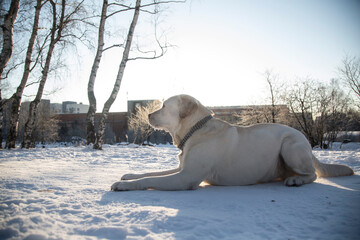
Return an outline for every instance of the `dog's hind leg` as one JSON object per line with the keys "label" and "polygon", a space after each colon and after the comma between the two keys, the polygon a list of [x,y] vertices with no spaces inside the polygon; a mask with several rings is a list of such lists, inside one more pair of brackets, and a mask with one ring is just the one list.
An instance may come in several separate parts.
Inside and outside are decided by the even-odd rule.
{"label": "dog's hind leg", "polygon": [[314,164],[313,166],[311,147],[306,143],[301,142],[299,143],[289,140],[291,141],[285,141],[282,146],[281,155],[287,168],[289,168],[292,172],[292,176],[288,176],[283,183],[287,186],[301,186],[301,185],[313,182],[317,177],[315,171]]}

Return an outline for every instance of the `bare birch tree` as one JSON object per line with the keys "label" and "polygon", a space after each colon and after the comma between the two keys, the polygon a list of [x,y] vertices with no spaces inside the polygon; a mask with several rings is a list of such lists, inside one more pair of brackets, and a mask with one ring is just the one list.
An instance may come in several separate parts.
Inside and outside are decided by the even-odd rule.
{"label": "bare birch tree", "polygon": [[130,25],[125,46],[122,57],[115,83],[111,95],[105,103],[103,108],[101,117],[99,123],[98,130],[94,146],[94,149],[101,149],[104,141],[105,127],[105,122],[108,116],[109,110],[111,106],[115,100],[119,91],[124,72],[126,65],[127,64],[131,46],[135,28],[139,17],[140,11],[141,0],[137,0],[132,21]]}
{"label": "bare birch tree", "polygon": [[[28,119],[25,125],[24,135],[22,143],[22,148],[28,148],[32,146],[32,135],[35,125],[37,114],[37,109],[41,100],[46,82],[49,74],[51,61],[53,56],[55,47],[60,41],[64,41],[65,38],[72,38],[76,37],[72,31],[68,29],[74,28],[74,23],[78,21],[83,22],[76,15],[82,11],[82,7],[83,1],[77,2],[72,2],[71,7],[72,5],[72,10],[67,10],[68,6],[66,0],[61,0],[60,4],[53,0],[49,0],[51,5],[52,13],[52,26],[50,30],[50,40],[46,56],[44,65],[41,72],[42,73],[41,78],[36,96],[34,100],[30,104]],[[59,11],[57,7],[58,3],[61,6]],[[68,33],[64,32],[68,30]],[[60,16],[58,19],[58,15]]]}
{"label": "bare birch tree", "polygon": [[16,91],[9,100],[11,103],[10,117],[10,121],[9,126],[10,124],[9,132],[6,143],[6,148],[15,148],[16,140],[17,129],[17,125],[19,120],[19,114],[22,95],[29,77],[31,70],[32,55],[35,42],[38,32],[40,15],[41,9],[46,1],[41,0],[37,0],[37,3],[35,8],[35,12],[33,26],[27,49],[25,61],[24,66],[24,70],[22,78],[20,83]]}
{"label": "bare birch tree", "polygon": [[53,17],[52,26],[50,32],[50,41],[48,50],[44,66],[42,71],[42,75],[37,94],[34,100],[30,103],[29,116],[25,126],[24,134],[24,138],[22,143],[22,147],[29,148],[31,144],[31,136],[34,125],[36,118],[35,113],[36,115],[38,105],[40,102],[47,77],[49,72],[50,64],[52,56],[56,43],[60,40],[62,31],[64,26],[65,12],[65,0],[62,0],[61,5],[61,9],[60,20],[57,19],[57,8],[56,4],[53,0],[49,0],[52,7],[52,19]]}
{"label": "bare birch tree", "polygon": [[[94,149],[100,149],[102,148],[105,130],[105,123],[109,111],[118,94],[127,62],[131,60],[146,59],[155,59],[164,55],[169,45],[162,45],[159,40],[155,32],[156,41],[160,49],[160,52],[154,51],[142,51],[137,45],[137,51],[143,55],[131,58],[129,56],[133,40],[135,28],[137,24],[140,12],[155,14],[159,12],[158,6],[161,4],[184,2],[185,1],[154,1],[150,3],[141,5],[141,0],[137,0],[134,8],[130,4],[129,6],[115,2],[111,3],[104,1],[103,4],[102,13],[100,19],[100,23],[98,39],[98,46],[91,73],[88,85],[88,95],[90,106],[87,117],[87,144],[94,143]],[[104,105],[99,123],[97,134],[95,134],[95,128],[94,117],[96,110],[96,99],[94,93],[94,86],[96,75],[101,59],[102,53],[113,46],[104,49],[104,35],[106,19],[119,13],[130,10],[134,10],[134,14],[126,38],[125,44],[121,45],[124,49],[122,53],[122,59],[119,67],[118,72],[112,92],[110,96]],[[111,13],[107,14],[107,9],[110,5],[113,6],[120,7],[120,9],[112,11]],[[145,9],[152,6],[156,8],[152,11]]]}
{"label": "bare birch tree", "polygon": [[102,57],[104,46],[105,45],[104,40],[105,25],[107,16],[108,2],[109,1],[105,0],[103,2],[101,14],[100,18],[100,22],[98,34],[98,42],[96,54],[92,67],[90,77],[89,76],[88,88],[89,110],[88,110],[86,122],[87,122],[87,129],[86,138],[87,144],[95,143],[95,123],[96,103],[96,99],[94,91],[94,86],[98,69],[99,69],[100,62]]}
{"label": "bare birch tree", "polygon": [[2,77],[4,70],[8,63],[12,55],[13,49],[13,31],[14,25],[19,9],[20,4],[20,0],[12,0],[8,11],[5,15],[1,26],[2,32],[2,40],[3,40],[1,53],[0,54],[0,150],[2,147],[2,142],[3,140],[2,135],[3,112],[2,89]]}

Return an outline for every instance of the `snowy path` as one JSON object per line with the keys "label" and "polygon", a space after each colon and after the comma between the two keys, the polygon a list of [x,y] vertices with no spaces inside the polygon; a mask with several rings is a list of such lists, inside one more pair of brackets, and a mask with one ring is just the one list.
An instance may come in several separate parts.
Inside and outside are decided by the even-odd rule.
{"label": "snowy path", "polygon": [[219,187],[207,186],[195,191],[162,192],[154,191],[110,192],[109,188],[113,182],[118,180],[122,174],[172,168],[177,166],[176,156],[179,150],[170,146],[136,148],[115,146],[106,146],[103,151],[97,151],[84,147],[52,147],[24,150],[0,151],[0,239],[328,239],[357,239],[360,235],[360,144],[346,145],[343,150],[324,151],[316,149],[315,154],[322,162],[347,164],[355,170],[357,175],[350,177],[319,179],[314,183],[297,188],[284,187],[282,183],[275,183],[238,187]]}

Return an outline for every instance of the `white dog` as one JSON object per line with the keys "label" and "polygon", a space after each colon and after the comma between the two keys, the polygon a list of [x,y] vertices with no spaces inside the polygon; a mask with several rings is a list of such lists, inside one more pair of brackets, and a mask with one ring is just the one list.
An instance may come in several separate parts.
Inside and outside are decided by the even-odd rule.
{"label": "white dog", "polygon": [[153,189],[164,190],[180,190],[197,189],[202,180],[210,184],[226,186],[247,185],[282,180],[288,186],[297,186],[313,182],[317,176],[324,177],[346,176],[353,174],[352,168],[342,165],[333,165],[320,163],[313,155],[311,147],[303,134],[292,128],[277,124],[261,124],[248,127],[235,126],[221,120],[212,117],[213,113],[202,105],[199,101],[187,95],[181,95],[172,97],[164,102],[161,109],[149,115],[149,121],[152,126],[168,131],[171,135],[175,145],[181,149],[179,156],[180,163],[178,168],[172,170],[142,174],[127,174],[122,177],[122,181],[114,183],[110,189],[116,191]]}

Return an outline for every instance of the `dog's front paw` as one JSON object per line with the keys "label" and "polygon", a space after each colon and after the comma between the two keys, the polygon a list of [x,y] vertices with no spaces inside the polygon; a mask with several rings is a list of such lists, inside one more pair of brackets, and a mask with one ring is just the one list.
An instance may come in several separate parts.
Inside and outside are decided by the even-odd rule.
{"label": "dog's front paw", "polygon": [[136,190],[137,188],[136,189],[136,184],[132,182],[122,181],[118,182],[116,182],[111,186],[111,190],[114,191],[123,191]]}
{"label": "dog's front paw", "polygon": [[127,185],[123,182],[114,182],[116,183],[112,184],[111,189],[113,191],[126,191],[130,189],[127,189],[125,185]]}

